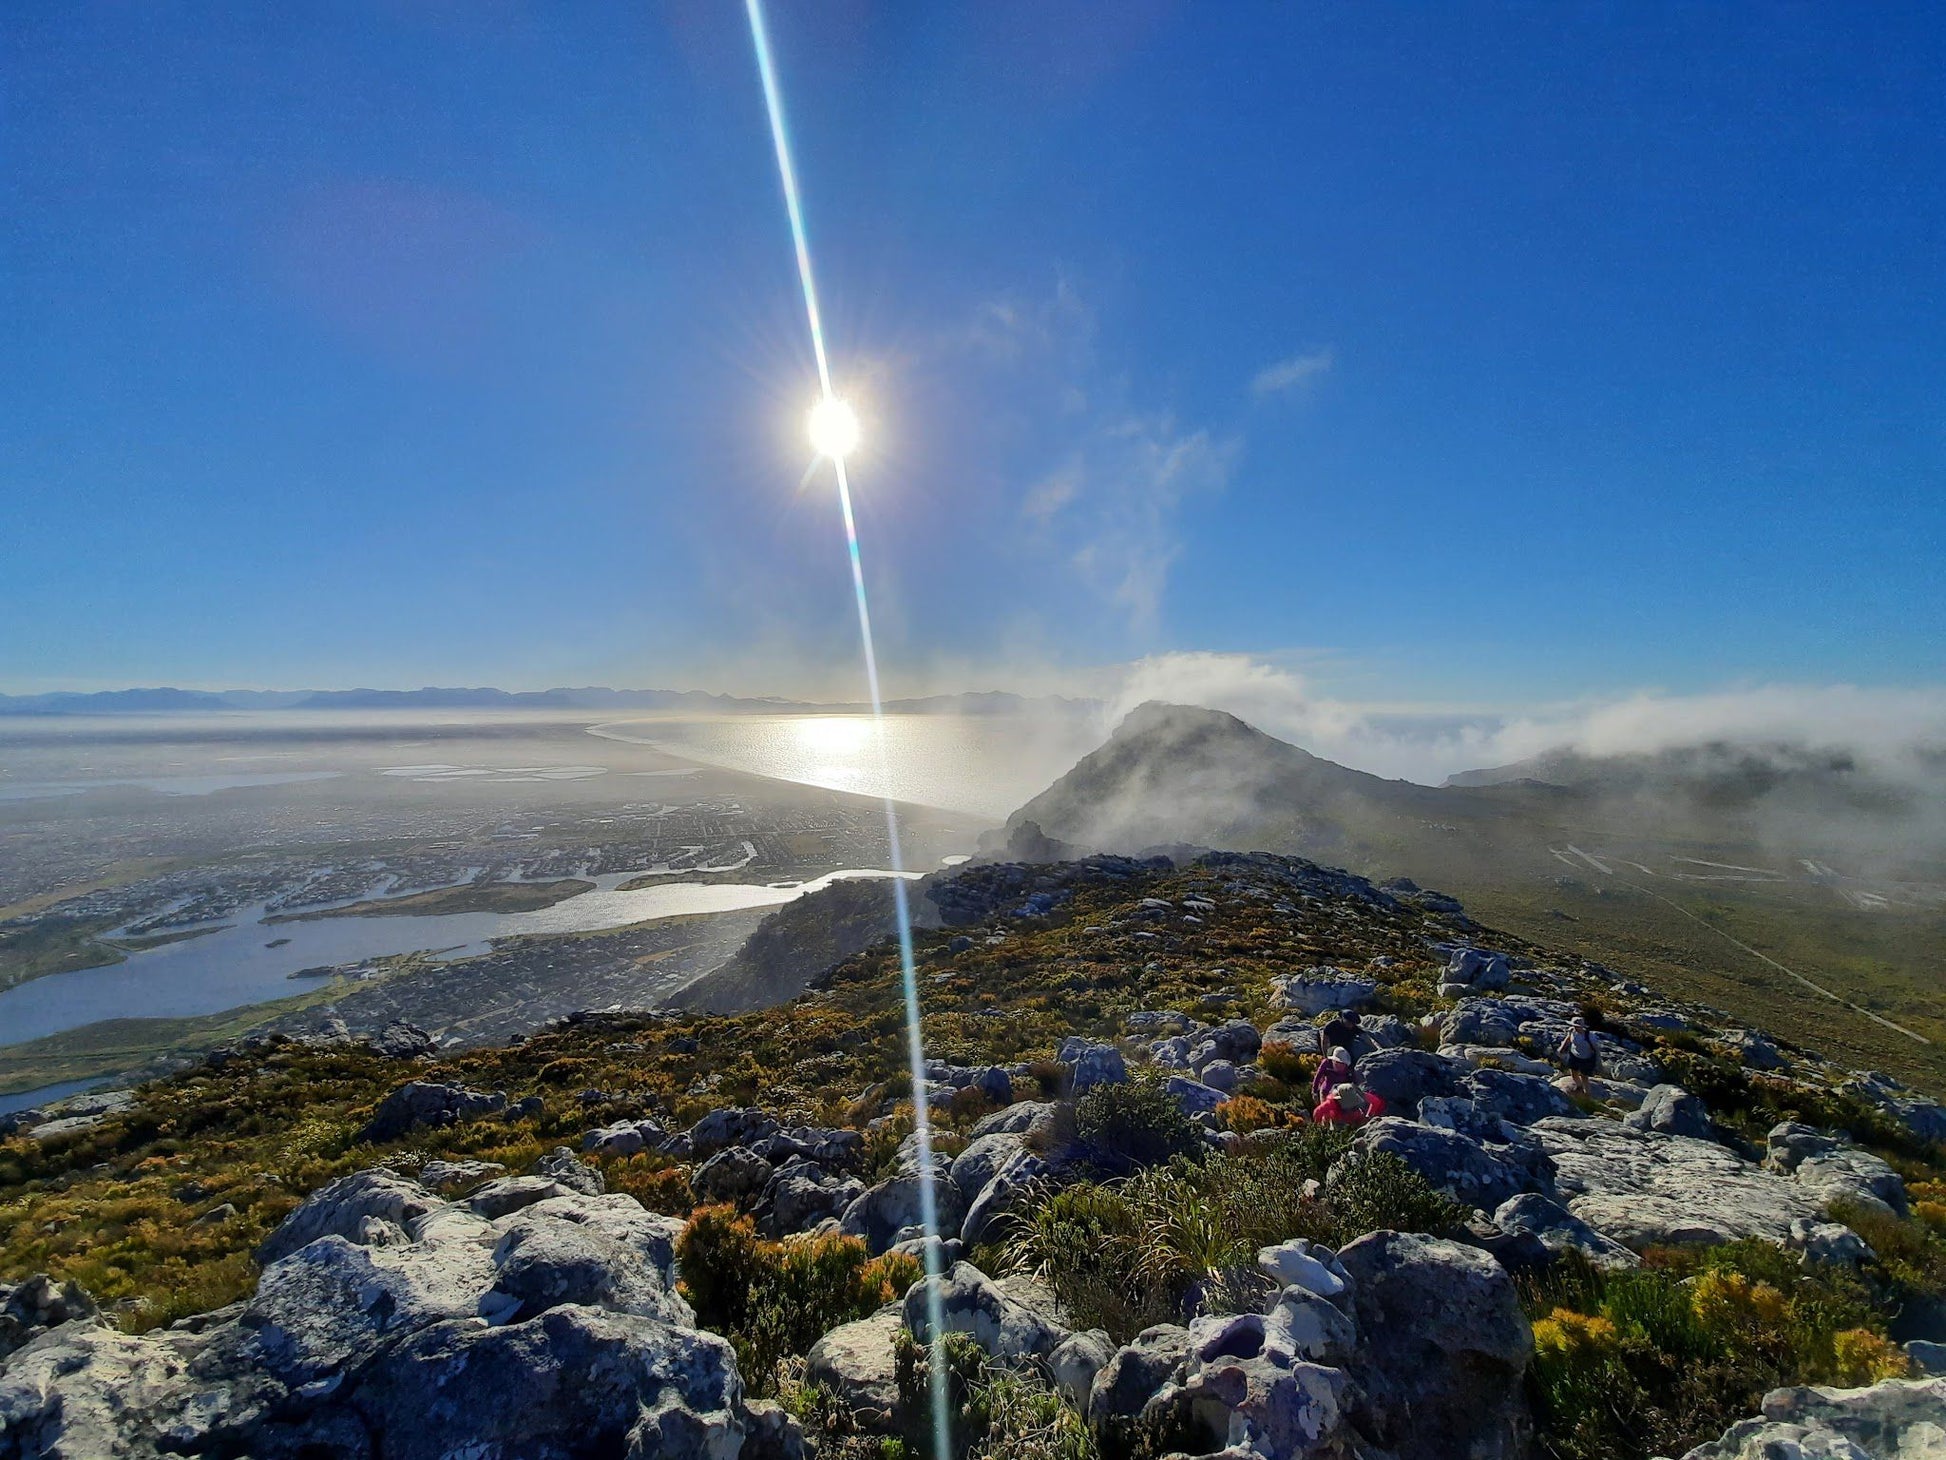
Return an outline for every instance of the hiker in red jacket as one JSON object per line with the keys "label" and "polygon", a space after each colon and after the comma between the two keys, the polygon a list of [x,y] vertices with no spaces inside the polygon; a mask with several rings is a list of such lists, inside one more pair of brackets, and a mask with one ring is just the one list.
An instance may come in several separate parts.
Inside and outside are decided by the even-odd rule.
{"label": "hiker in red jacket", "polygon": [[1322,1124],[1362,1125],[1369,1120],[1383,1114],[1386,1103],[1378,1095],[1364,1091],[1355,1084],[1347,1082],[1337,1085],[1328,1099],[1318,1104],[1313,1113],[1313,1119]]}

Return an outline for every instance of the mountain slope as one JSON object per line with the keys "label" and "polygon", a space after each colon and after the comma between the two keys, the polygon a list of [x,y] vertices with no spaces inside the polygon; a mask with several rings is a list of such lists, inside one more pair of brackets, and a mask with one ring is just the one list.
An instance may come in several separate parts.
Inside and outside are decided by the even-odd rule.
{"label": "mountain slope", "polygon": [[1877,793],[1879,782],[1811,752],[1742,754],[1719,748],[1630,759],[1553,757],[1494,773],[1493,783],[1429,787],[1383,780],[1321,759],[1216,711],[1145,704],[1102,747],[1008,818],[1012,834],[1032,823],[1048,836],[1086,849],[1125,853],[1184,844],[1294,854],[1342,864],[1369,877],[1407,877],[1457,895],[1481,918],[1533,938],[1562,942],[1657,986],[1698,996],[1799,1038],[1835,1034],[1860,1056],[1897,1069],[1946,1071],[1946,875],[1924,806]]}
{"label": "mountain slope", "polygon": [[1354,771],[1268,736],[1224,712],[1150,702],[1133,711],[1105,744],[1007,819],[1009,831],[1033,821],[1049,835],[1090,848],[1127,853],[1154,846],[1185,842],[1237,850],[1281,850],[1337,859],[1370,850],[1422,816],[1444,813],[1453,797],[1438,790]]}

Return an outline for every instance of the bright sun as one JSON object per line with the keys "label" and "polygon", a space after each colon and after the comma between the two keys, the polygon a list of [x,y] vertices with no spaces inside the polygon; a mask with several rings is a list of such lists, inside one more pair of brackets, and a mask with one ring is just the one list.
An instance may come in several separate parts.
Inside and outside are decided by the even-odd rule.
{"label": "bright sun", "polygon": [[857,415],[848,403],[836,396],[826,395],[815,404],[808,414],[807,427],[811,444],[820,455],[839,462],[848,457],[859,443],[860,429]]}

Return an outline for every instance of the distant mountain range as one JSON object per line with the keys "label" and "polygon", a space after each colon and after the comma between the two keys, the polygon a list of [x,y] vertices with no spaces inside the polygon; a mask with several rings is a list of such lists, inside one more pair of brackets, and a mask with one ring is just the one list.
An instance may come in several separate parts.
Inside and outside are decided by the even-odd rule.
{"label": "distant mountain range", "polygon": [[[59,692],[20,696],[0,695],[0,715],[76,715],[241,710],[534,709],[592,710],[639,709],[721,714],[780,713],[856,713],[870,708],[864,703],[816,703],[772,697],[743,697],[696,691],[586,687],[513,692],[491,687],[469,688],[428,687],[414,690],[363,689],[270,691],[256,690],[204,691],[159,687],[85,693]],[[888,701],[884,708],[893,713],[986,715],[1041,712],[1080,713],[1099,708],[1095,702],[1055,696],[1027,697],[1007,692],[968,692]]]}
{"label": "distant mountain range", "polygon": [[1509,766],[1458,774],[1439,787],[1383,779],[1315,756],[1216,710],[1150,703],[1131,713],[1104,744],[1009,818],[1009,830],[1033,823],[1047,835],[1088,849],[1124,852],[1183,842],[1225,849],[1278,851],[1339,860],[1359,870],[1406,870],[1447,864],[1462,843],[1461,863],[1491,863],[1500,852],[1519,849],[1523,859],[1545,841],[1598,836],[1718,845],[1797,844],[1816,850],[1873,828],[1888,845],[1930,829],[1933,788],[1893,781],[1847,754],[1788,744],[1738,745],[1711,743],[1648,755],[1598,757],[1562,750]]}

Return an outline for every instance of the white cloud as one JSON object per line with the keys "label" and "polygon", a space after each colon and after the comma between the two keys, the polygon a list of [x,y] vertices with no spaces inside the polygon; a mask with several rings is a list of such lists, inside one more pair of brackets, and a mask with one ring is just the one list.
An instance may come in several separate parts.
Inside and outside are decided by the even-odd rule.
{"label": "white cloud", "polygon": [[1307,385],[1330,371],[1336,361],[1331,347],[1324,347],[1313,351],[1299,354],[1267,366],[1256,374],[1251,383],[1252,394],[1260,398],[1284,392]]}
{"label": "white cloud", "polygon": [[1174,563],[1181,552],[1181,512],[1190,498],[1221,492],[1231,478],[1241,441],[1178,420],[1173,413],[1142,401],[1126,376],[1103,366],[1096,349],[1094,315],[1070,282],[1062,278],[1048,297],[1035,301],[1012,294],[980,304],[967,325],[946,338],[947,347],[1002,373],[1003,388],[1023,418],[1038,425],[1044,439],[1060,442],[1058,457],[1028,477],[1016,501],[1026,541],[1066,568],[1135,632],[1146,633],[1158,623]]}
{"label": "white cloud", "polygon": [[1844,685],[1763,685],[1684,695],[1645,690],[1520,711],[1454,711],[1444,706],[1365,705],[1321,693],[1301,673],[1245,655],[1196,652],[1159,655],[1127,666],[1110,700],[1114,719],[1145,700],[1156,699],[1226,710],[1262,730],[1340,763],[1382,775],[1435,783],[1456,771],[1501,765],[1565,746],[1595,755],[1643,753],[1715,741],[1746,744],[1789,742],[1848,750],[1896,771],[1918,746],[1946,744],[1946,688],[1872,688]]}
{"label": "white cloud", "polygon": [[1084,469],[1079,459],[1071,459],[1052,471],[1029,490],[1022,509],[1029,518],[1045,523],[1074,501],[1084,486]]}
{"label": "white cloud", "polygon": [[1081,536],[1070,558],[1086,582],[1126,613],[1133,627],[1146,630],[1157,622],[1171,568],[1180,551],[1179,510],[1190,496],[1218,492],[1227,484],[1239,448],[1237,442],[1213,437],[1207,430],[1183,431],[1167,413],[1097,423],[1080,457],[1066,514]]}

